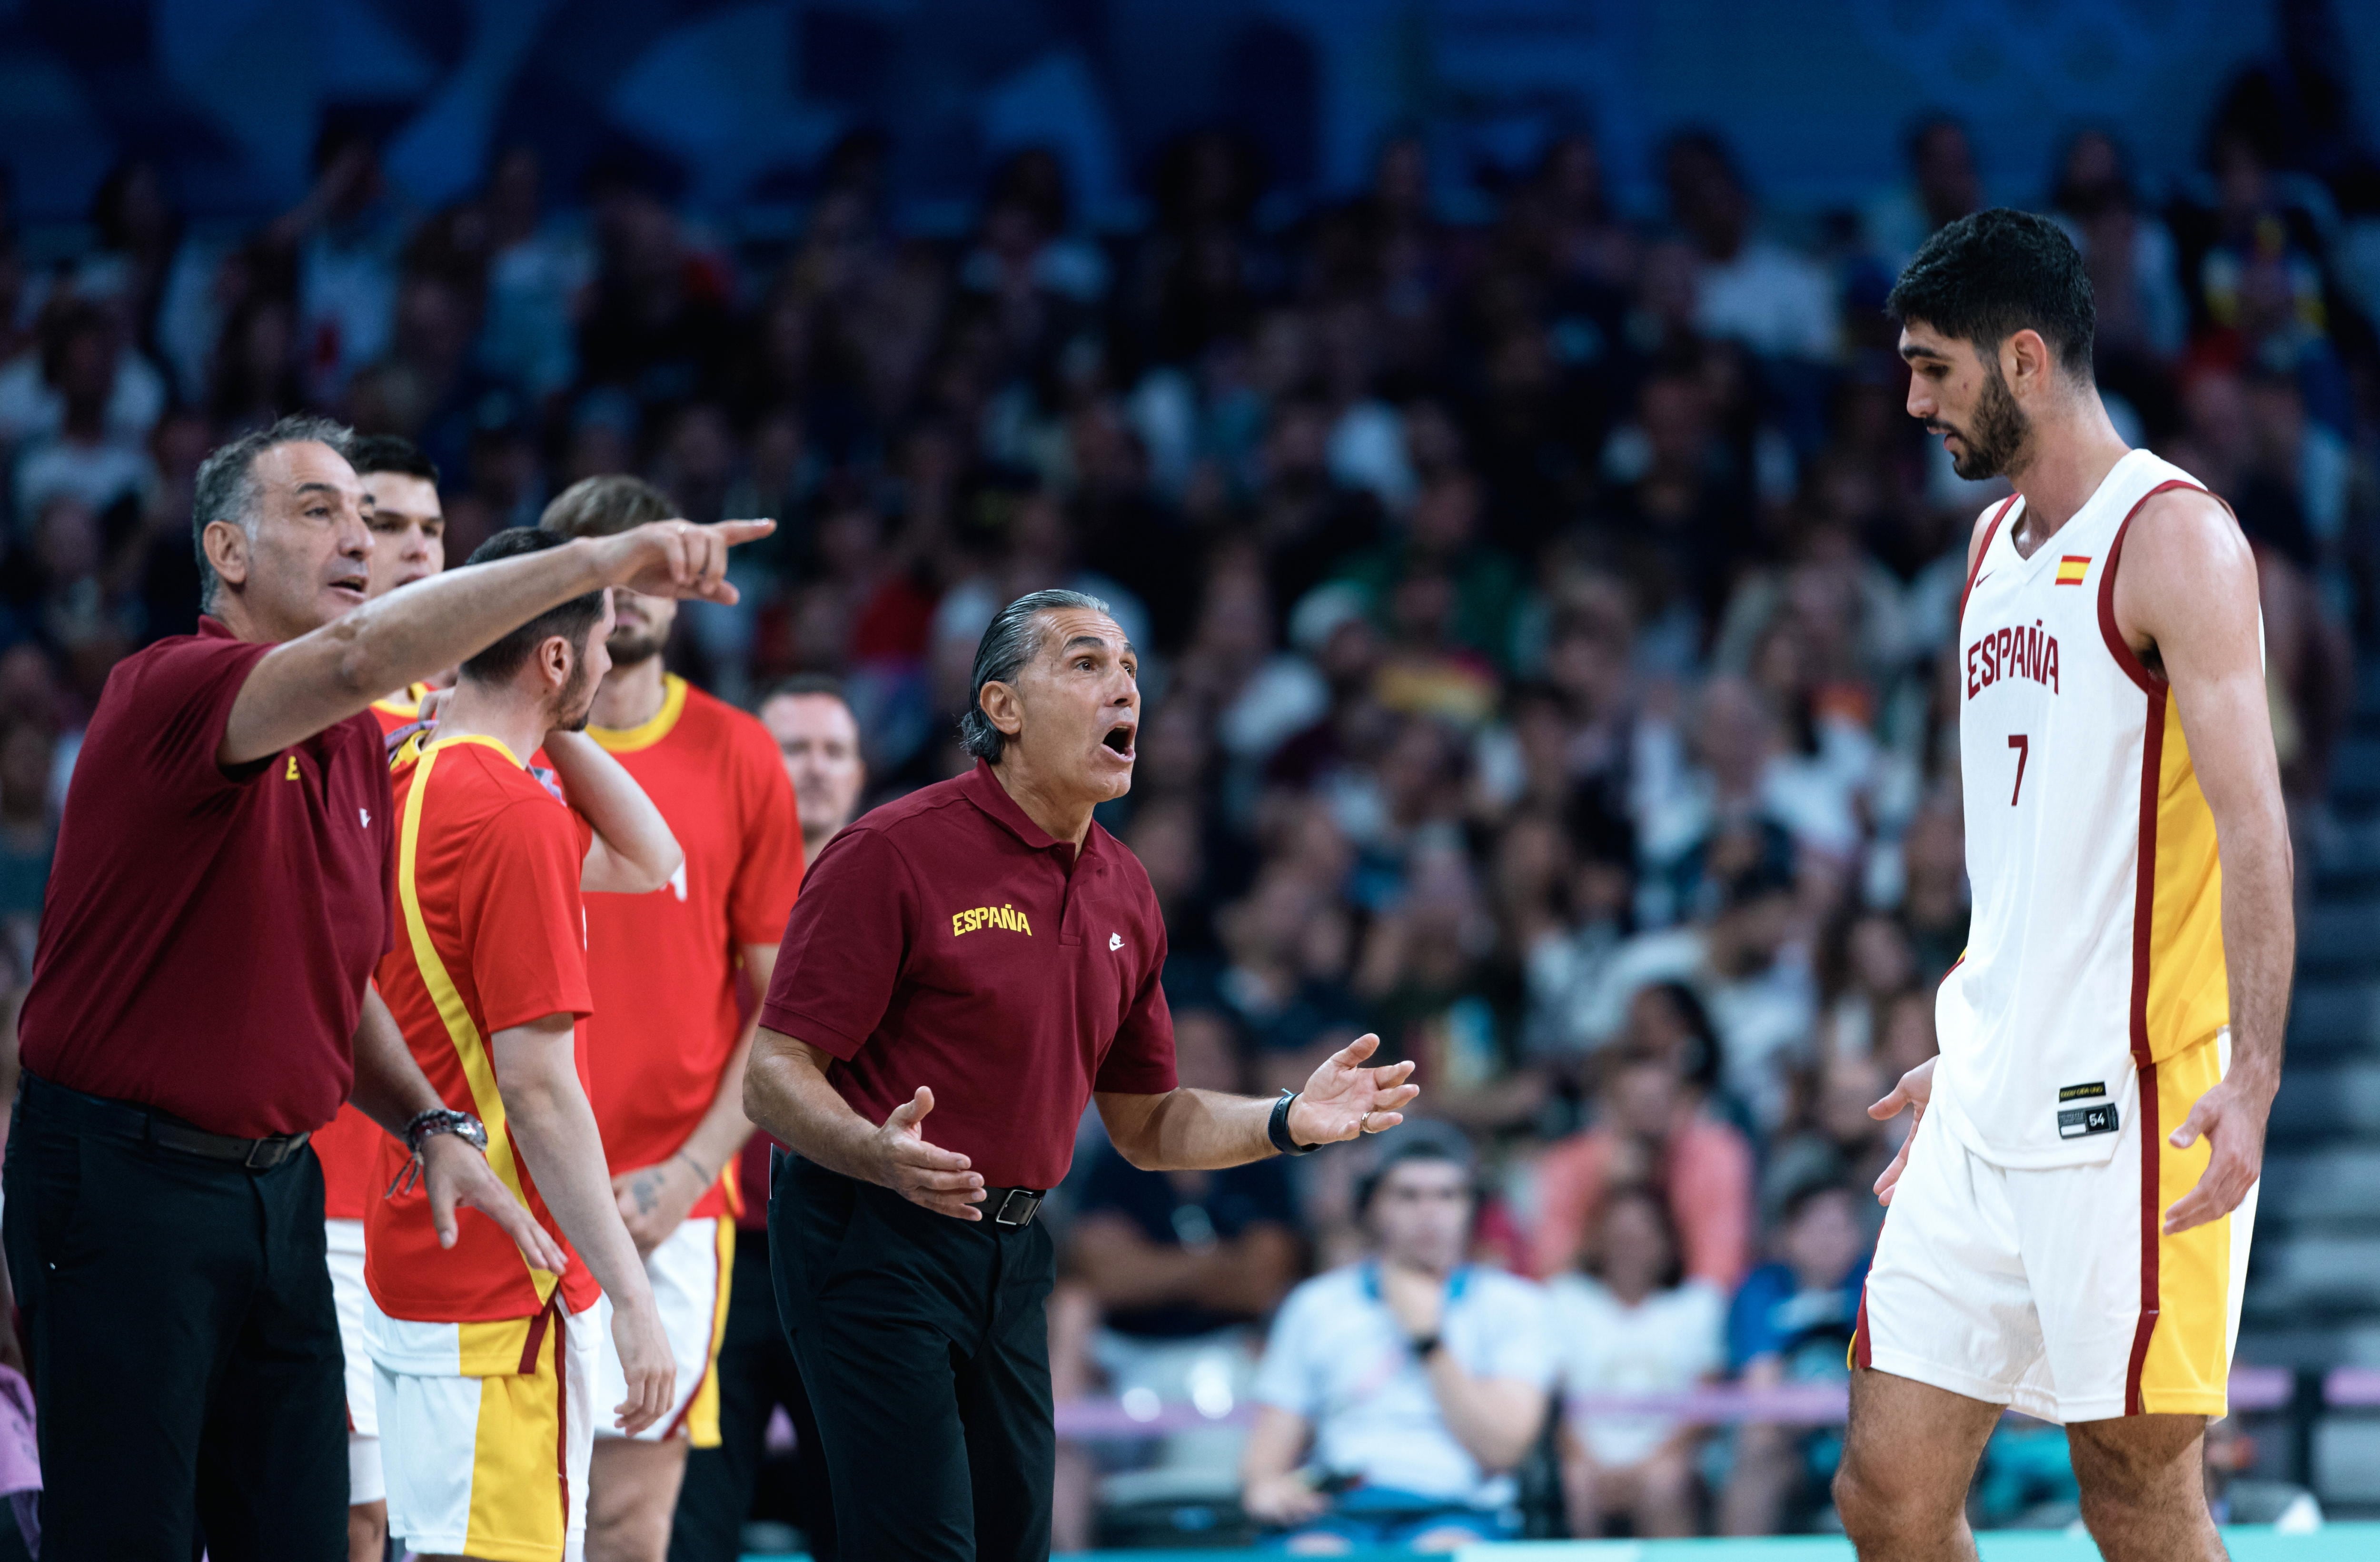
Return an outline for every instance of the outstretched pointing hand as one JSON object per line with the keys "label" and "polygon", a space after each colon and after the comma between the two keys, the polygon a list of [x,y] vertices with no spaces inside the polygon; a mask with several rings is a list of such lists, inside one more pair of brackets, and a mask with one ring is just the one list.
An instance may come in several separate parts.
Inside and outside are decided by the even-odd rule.
{"label": "outstretched pointing hand", "polygon": [[924,1207],[962,1219],[981,1220],[978,1205],[985,1196],[983,1178],[972,1172],[968,1156],[929,1144],[923,1139],[920,1124],[935,1105],[931,1090],[920,1085],[909,1100],[893,1108],[874,1137],[878,1168],[874,1180]]}
{"label": "outstretched pointing hand", "polygon": [[738,600],[738,589],[725,578],[729,551],[735,546],[766,537],[776,529],[773,519],[730,520],[698,526],[678,518],[650,523],[600,539],[609,557],[607,574],[613,583],[647,595],[698,599],[731,604]]}

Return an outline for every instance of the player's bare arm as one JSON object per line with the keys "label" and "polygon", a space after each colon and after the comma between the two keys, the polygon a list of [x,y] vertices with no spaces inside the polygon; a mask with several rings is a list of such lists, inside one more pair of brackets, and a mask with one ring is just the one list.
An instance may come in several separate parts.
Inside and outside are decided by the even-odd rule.
{"label": "player's bare arm", "polygon": [[[455,1133],[438,1133],[424,1139],[421,1148],[423,1186],[441,1246],[452,1248],[458,1236],[456,1208],[472,1207],[492,1218],[536,1265],[558,1274],[567,1265],[567,1255],[488,1166],[481,1153]],[[353,1042],[355,1074],[351,1098],[356,1107],[402,1143],[407,1125],[420,1113],[443,1105],[412,1055],[395,1019],[376,987],[368,986]]]}
{"label": "player's bare arm", "polygon": [[582,890],[644,894],[666,886],[684,862],[683,852],[659,809],[617,760],[582,733],[553,731],[547,735],[544,745],[573,805],[587,818],[593,830],[581,878]]}
{"label": "player's bare arm", "polygon": [[[757,1010],[745,1024],[734,1047],[709,1110],[676,1152],[658,1165],[626,1169],[612,1179],[621,1215],[641,1254],[648,1253],[672,1233],[720,1175],[721,1170],[741,1152],[754,1127],[744,1108],[744,1081],[758,1024]],[[755,992],[767,992],[780,947],[772,943],[740,945],[744,969]]]}
{"label": "player's bare arm", "polygon": [[[524,622],[576,596],[615,584],[650,594],[733,603],[737,590],[724,576],[729,548],[770,534],[773,520],[733,520],[702,527],[674,519],[472,570],[450,572],[358,606],[321,627],[277,646],[258,662],[232,707],[217,759],[228,769],[268,757],[366,708],[374,698],[463,661]],[[225,581],[237,586],[249,575],[248,539],[237,526],[221,522],[207,528],[205,543],[210,562]],[[335,496],[306,490],[290,498],[300,506],[335,504]]]}
{"label": "player's bare arm", "polygon": [[912,1202],[956,1218],[979,1221],[985,1183],[966,1156],[937,1146],[924,1140],[921,1124],[934,1108],[932,1090],[921,1085],[880,1125],[870,1123],[845,1102],[828,1079],[832,1054],[762,1024],[757,1032],[745,1076],[743,1104],[749,1119],[809,1160],[836,1172],[890,1188]]}
{"label": "player's bare arm", "polygon": [[2169,680],[2192,765],[2216,828],[2222,869],[2221,918],[2228,982],[2232,1050],[2225,1078],[2204,1095],[2170,1136],[2179,1148],[2208,1137],[2213,1155],[2196,1187],[2168,1210],[2165,1229],[2173,1233],[2218,1218],[2237,1207],[2259,1176],[2266,1120],[2278,1083],[2294,956],[2293,863],[2267,702],[2255,561],[2237,524],[2218,502],[2200,491],[2176,490],[2152,497],[2134,519],[2113,591],[2117,627],[2142,660]]}
{"label": "player's bare arm", "polygon": [[[1094,1098],[1111,1142],[1127,1162],[1143,1170],[1210,1169],[1249,1163],[1278,1153],[1269,1133],[1274,1101],[1186,1088],[1158,1094],[1097,1093]],[[1414,1066],[1410,1060],[1380,1067],[1364,1066],[1378,1047],[1378,1036],[1366,1034],[1331,1056],[1316,1070],[1288,1112],[1287,1129],[1296,1144],[1314,1145],[1342,1142],[1396,1126],[1402,1120],[1401,1109],[1420,1093],[1409,1081]]]}
{"label": "player's bare arm", "polygon": [[627,1384],[629,1398],[614,1410],[615,1424],[630,1435],[655,1423],[674,1401],[674,1363],[646,1272],[612,1200],[599,1130],[576,1071],[571,1015],[558,1014],[495,1032],[492,1054],[510,1130],[542,1198],[613,1306],[613,1330]]}

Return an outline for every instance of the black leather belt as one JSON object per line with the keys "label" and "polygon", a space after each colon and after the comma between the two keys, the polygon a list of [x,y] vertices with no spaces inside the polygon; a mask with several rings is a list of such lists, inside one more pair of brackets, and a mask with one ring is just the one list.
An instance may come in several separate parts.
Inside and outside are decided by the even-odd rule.
{"label": "black leather belt", "polygon": [[310,1142],[311,1132],[249,1139],[211,1132],[152,1108],[87,1094],[48,1082],[27,1071],[21,1076],[20,1091],[30,1115],[81,1132],[128,1139],[209,1159],[237,1164],[254,1170],[273,1169],[292,1158]]}
{"label": "black leather belt", "polygon": [[998,1226],[1018,1228],[1029,1226],[1035,1218],[1046,1194],[1044,1190],[987,1187],[981,1207],[987,1211],[992,1223]]}

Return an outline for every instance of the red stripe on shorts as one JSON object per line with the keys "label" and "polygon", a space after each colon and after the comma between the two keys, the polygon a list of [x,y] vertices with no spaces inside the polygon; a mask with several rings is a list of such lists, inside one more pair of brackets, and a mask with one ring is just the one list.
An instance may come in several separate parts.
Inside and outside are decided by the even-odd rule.
{"label": "red stripe on shorts", "polygon": [[2142,1386],[2145,1359],[2159,1314],[2159,1125],[2155,1063],[2139,1070],[2142,1157],[2141,1229],[2141,1310],[2127,1370],[2125,1414],[2145,1414]]}

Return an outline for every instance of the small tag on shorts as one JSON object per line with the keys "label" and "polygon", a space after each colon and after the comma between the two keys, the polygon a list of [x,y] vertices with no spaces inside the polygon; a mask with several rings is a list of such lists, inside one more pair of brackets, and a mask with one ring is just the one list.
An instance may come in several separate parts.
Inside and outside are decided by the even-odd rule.
{"label": "small tag on shorts", "polygon": [[2076,1099],[2107,1096],[2108,1093],[2103,1082],[2073,1084],[2060,1087],[2058,1094],[2058,1100],[2061,1103]]}
{"label": "small tag on shorts", "polygon": [[2112,1102],[2080,1108],[2061,1109],[2058,1112],[2058,1133],[2061,1140],[2117,1132],[2118,1127],[2118,1112]]}

